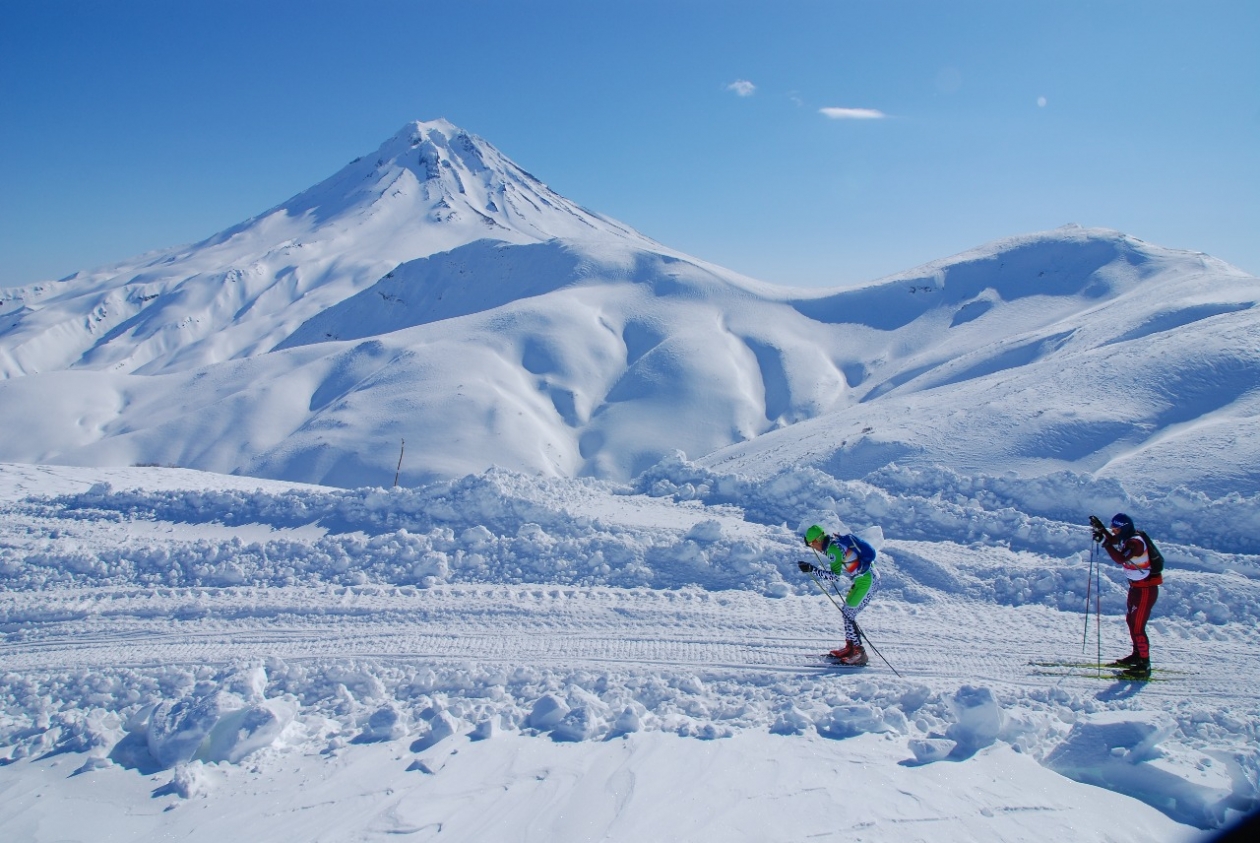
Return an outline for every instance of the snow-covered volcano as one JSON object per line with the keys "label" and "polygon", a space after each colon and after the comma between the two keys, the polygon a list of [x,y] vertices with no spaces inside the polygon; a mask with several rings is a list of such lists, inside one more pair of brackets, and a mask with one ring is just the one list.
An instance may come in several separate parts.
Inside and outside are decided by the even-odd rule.
{"label": "snow-covered volcano", "polygon": [[355,160],[330,178],[266,212],[193,245],[167,249],[51,283],[4,292],[5,325],[0,352],[0,376],[9,377],[69,368],[149,374],[184,370],[267,352],[307,318],[374,282],[402,262],[445,251],[485,238],[512,243],[540,242],[556,237],[621,239],[650,247],[652,242],[627,227],[586,210],[556,194],[485,141],[442,120],[409,123],[370,155]]}
{"label": "snow-covered volcano", "polygon": [[757,476],[791,465],[855,479],[893,463],[979,473],[1071,471],[1120,477],[1139,490],[1183,485],[1214,495],[1253,490],[1260,481],[1258,280],[1205,255],[1164,249],[1115,232],[1074,227],[1004,240],[869,285],[837,290],[795,290],[767,285],[669,249],[551,192],[485,142],[444,122],[410,124],[370,155],[281,206],[195,246],[4,295],[6,317],[0,327],[0,416],[8,434],[0,444],[0,460],[71,464],[159,464],[346,486],[390,484],[402,453],[402,483],[463,476],[495,465],[528,473],[628,480],[674,452]]}

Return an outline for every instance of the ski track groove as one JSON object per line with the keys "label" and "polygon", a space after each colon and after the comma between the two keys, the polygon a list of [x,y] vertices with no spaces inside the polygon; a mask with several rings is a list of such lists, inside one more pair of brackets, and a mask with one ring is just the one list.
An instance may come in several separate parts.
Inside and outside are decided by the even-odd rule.
{"label": "ski track groove", "polygon": [[[811,660],[842,639],[840,618],[830,605],[807,597],[769,598],[748,592],[716,593],[635,589],[516,586],[449,586],[426,590],[390,587],[341,589],[307,587],[196,589],[80,588],[49,592],[0,594],[0,671],[51,673],[103,667],[149,668],[158,666],[220,664],[270,658],[299,662],[349,658],[400,663],[527,665],[563,670],[585,668],[642,672],[662,669],[713,674],[778,674],[893,677],[873,650],[867,668],[855,672]],[[1031,661],[1093,657],[1093,651],[1078,656],[1081,617],[1034,606],[1000,608],[1006,623],[977,627],[966,602],[955,599],[937,605],[873,604],[862,617],[878,648],[908,682],[992,683],[1019,687],[1098,688],[1096,676],[1040,675]],[[1252,701],[1258,696],[1253,682],[1240,682],[1255,636],[1212,647],[1213,660],[1199,659],[1206,645],[1184,634],[1187,643],[1157,641],[1157,658],[1191,666],[1186,673],[1143,689],[1151,697],[1182,697],[1192,681],[1196,692]],[[1108,650],[1122,648],[1123,620],[1104,619]]]}

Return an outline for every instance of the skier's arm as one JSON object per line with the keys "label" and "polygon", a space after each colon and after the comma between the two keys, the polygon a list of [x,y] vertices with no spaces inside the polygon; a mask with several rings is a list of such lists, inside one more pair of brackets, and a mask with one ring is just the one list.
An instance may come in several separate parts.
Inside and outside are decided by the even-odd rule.
{"label": "skier's arm", "polygon": [[806,562],[797,563],[803,572],[810,573],[820,579],[827,581],[837,581],[842,579],[842,575],[837,574]]}
{"label": "skier's arm", "polygon": [[1101,545],[1113,562],[1120,565],[1124,565],[1127,560],[1125,554],[1123,546],[1119,544],[1116,537],[1108,535]]}
{"label": "skier's arm", "polygon": [[1102,546],[1115,563],[1129,570],[1141,570],[1149,567],[1150,563],[1146,550],[1145,544],[1139,537],[1135,536],[1122,543],[1117,536],[1108,535]]}

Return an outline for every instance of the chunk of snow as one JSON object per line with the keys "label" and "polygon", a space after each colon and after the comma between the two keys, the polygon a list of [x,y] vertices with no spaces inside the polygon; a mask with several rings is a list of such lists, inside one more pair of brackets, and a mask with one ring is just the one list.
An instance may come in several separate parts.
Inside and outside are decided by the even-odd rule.
{"label": "chunk of snow", "polygon": [[550,730],[559,724],[570,711],[569,707],[561,700],[552,694],[547,694],[540,698],[533,706],[527,722],[530,727],[544,731]]}
{"label": "chunk of snow", "polygon": [[436,714],[429,719],[429,728],[427,732],[412,743],[410,748],[414,752],[421,752],[428,749],[456,733],[458,727],[456,722],[447,712],[443,711]]}
{"label": "chunk of snow", "polygon": [[917,762],[924,764],[939,761],[947,757],[957,745],[955,741],[942,738],[924,738],[920,739],[913,739],[908,742],[908,747],[913,754]]}
{"label": "chunk of snow", "polygon": [[1001,732],[1004,724],[1004,714],[990,688],[964,685],[952,697],[950,706],[956,721],[946,730],[946,736],[957,743],[957,751],[970,755],[993,743]]}
{"label": "chunk of snow", "polygon": [[406,736],[409,732],[406,715],[398,707],[392,704],[387,704],[379,707],[370,715],[363,731],[355,741],[362,743],[391,741]]}

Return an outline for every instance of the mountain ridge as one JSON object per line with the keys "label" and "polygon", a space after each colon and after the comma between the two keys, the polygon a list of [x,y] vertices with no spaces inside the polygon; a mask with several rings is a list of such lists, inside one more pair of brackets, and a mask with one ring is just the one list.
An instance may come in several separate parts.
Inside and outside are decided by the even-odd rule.
{"label": "mountain ridge", "polygon": [[[405,484],[477,473],[493,465],[528,473],[628,480],[673,453],[760,477],[792,465],[854,478],[896,462],[984,473],[1003,460],[1025,472],[1118,473],[1150,485],[1175,475],[1215,495],[1258,482],[1250,443],[1235,448],[1227,464],[1216,453],[1232,431],[1250,433],[1259,386],[1256,329],[1257,279],[1208,256],[1155,246],[1115,231],[1075,226],[1006,238],[862,285],[818,291],[769,285],[670,249],[556,195],[485,142],[443,121],[408,124],[377,150],[286,202],[211,239],[205,252],[170,250],[141,272],[91,273],[22,303],[13,322],[0,323],[0,421],[16,433],[0,444],[0,460],[100,464],[158,463],[333,485],[373,485],[393,478],[400,440],[406,440]],[[1096,399],[1113,382],[1130,403]],[[231,244],[241,261],[216,265]],[[1132,470],[1139,455],[1155,468]]]}

